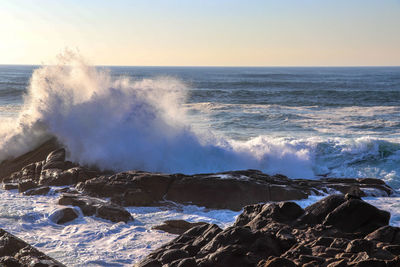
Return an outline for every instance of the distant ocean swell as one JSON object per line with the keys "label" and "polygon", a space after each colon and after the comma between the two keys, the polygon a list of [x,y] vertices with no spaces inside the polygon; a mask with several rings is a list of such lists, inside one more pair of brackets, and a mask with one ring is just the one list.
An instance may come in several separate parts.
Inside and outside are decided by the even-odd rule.
{"label": "distant ocean swell", "polygon": [[[352,177],[377,177],[385,179],[394,186],[400,187],[400,145],[396,139],[387,140],[379,138],[366,137],[350,138],[330,137],[290,136],[286,137],[261,134],[242,140],[229,138],[218,133],[218,126],[207,128],[207,124],[212,123],[212,118],[204,118],[204,114],[210,106],[206,104],[187,104],[187,85],[178,79],[166,77],[133,81],[124,76],[114,77],[106,70],[100,70],[86,65],[80,56],[67,53],[61,57],[58,65],[46,66],[36,69],[33,73],[27,93],[17,119],[4,121],[1,125],[0,134],[0,160],[26,152],[50,136],[55,136],[67,146],[70,159],[84,164],[95,165],[105,169],[123,170],[138,169],[150,171],[191,173],[212,172],[253,168],[272,174],[279,173],[284,174],[292,178],[313,178],[321,176]],[[260,109],[251,102],[250,106],[238,106],[241,111],[249,109],[249,116],[256,116],[259,112],[273,112],[277,107],[282,111],[282,106],[271,105],[267,111],[265,106]],[[301,110],[298,114],[288,117],[279,113],[276,118],[278,124],[285,120],[307,120],[310,114],[304,115]],[[196,116],[196,108],[201,110],[199,117],[208,121],[201,127],[193,127],[191,122]],[[321,122],[320,132],[328,129],[325,122]],[[398,112],[395,106],[388,106],[383,109],[393,109]],[[2,94],[13,94],[13,91],[3,91]],[[195,113],[190,117],[186,113]],[[227,111],[232,112],[231,105]]]}

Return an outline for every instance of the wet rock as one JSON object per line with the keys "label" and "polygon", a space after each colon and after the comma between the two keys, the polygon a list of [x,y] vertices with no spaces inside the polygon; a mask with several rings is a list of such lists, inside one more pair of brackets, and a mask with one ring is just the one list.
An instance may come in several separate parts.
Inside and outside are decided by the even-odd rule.
{"label": "wet rock", "polygon": [[50,191],[50,187],[45,186],[43,187],[42,187],[30,189],[24,192],[23,194],[28,196],[35,195],[45,195]]}
{"label": "wet rock", "polygon": [[3,185],[3,189],[6,190],[11,190],[18,189],[18,184],[16,183],[4,183]]}
{"label": "wet rock", "polygon": [[72,208],[62,208],[52,213],[49,218],[50,218],[50,220],[57,224],[63,224],[74,220],[79,217],[79,212]]}
{"label": "wet rock", "polygon": [[158,225],[153,227],[152,229],[164,231],[173,234],[182,234],[188,230],[194,227],[206,224],[207,223],[202,222],[192,223],[182,220],[166,220],[168,221],[164,221],[162,225]]}
{"label": "wet rock", "polygon": [[19,183],[18,186],[18,191],[21,193],[33,188],[37,187],[37,184],[35,182],[28,180],[30,181],[24,181]]}
{"label": "wet rock", "polygon": [[119,221],[127,222],[134,219],[133,218],[130,213],[122,207],[117,205],[97,198],[85,196],[77,194],[63,194],[60,198],[58,203],[61,205],[70,205],[79,207],[82,211],[85,216],[90,216],[94,215],[101,218],[115,222],[121,222]]}
{"label": "wet rock", "polygon": [[22,240],[8,233],[2,229],[0,229],[0,265],[3,266],[42,266],[58,266],[62,267],[64,265],[49,257],[44,254],[38,250],[34,248]]}
{"label": "wet rock", "polygon": [[[190,266],[328,266],[332,267],[353,266],[384,266],[397,266],[400,249],[390,243],[397,234],[397,229],[386,226],[375,230],[377,225],[388,223],[386,214],[365,202],[355,195],[335,195],[326,198],[303,210],[296,203],[290,202],[259,204],[246,206],[233,225],[223,230],[217,226],[209,225],[198,226],[192,228],[147,256],[144,262],[154,262],[167,266],[179,266],[186,259],[190,259]],[[353,204],[365,213],[365,217],[355,220],[349,215],[350,221],[355,223],[355,228],[348,229],[341,224],[322,224],[340,212],[349,212],[346,208],[350,207],[353,212]],[[169,253],[178,256],[172,260],[164,258]],[[376,231],[370,234],[367,230]],[[305,221],[313,224],[302,223]],[[384,219],[380,218],[383,214]]]}

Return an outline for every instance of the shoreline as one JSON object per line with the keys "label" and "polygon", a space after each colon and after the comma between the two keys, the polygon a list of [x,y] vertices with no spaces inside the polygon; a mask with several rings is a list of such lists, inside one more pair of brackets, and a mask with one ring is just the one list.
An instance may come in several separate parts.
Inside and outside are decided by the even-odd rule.
{"label": "shoreline", "polygon": [[[64,148],[59,148],[55,140],[51,140],[36,149],[13,160],[0,163],[0,169],[4,189],[16,189],[27,197],[37,195],[47,195],[50,191],[58,197],[58,204],[66,206],[58,211],[63,217],[69,208],[81,216],[92,216],[116,223],[135,221],[135,216],[132,216],[126,207],[164,207],[167,211],[172,202],[178,205],[195,205],[204,207],[209,210],[229,209],[237,212],[242,211],[245,206],[261,203],[270,203],[306,199],[310,196],[324,196],[336,193],[346,194],[355,198],[370,196],[383,197],[392,197],[396,195],[395,191],[379,179],[367,178],[349,179],[341,178],[323,178],[318,180],[300,179],[291,179],[282,175],[268,175],[256,170],[246,170],[207,174],[186,175],[182,174],[164,174],[139,171],[132,171],[117,173],[106,173],[80,166],[74,163],[65,161],[65,152]],[[19,168],[22,164],[26,164],[19,170],[7,177],[3,176],[8,171]]]}

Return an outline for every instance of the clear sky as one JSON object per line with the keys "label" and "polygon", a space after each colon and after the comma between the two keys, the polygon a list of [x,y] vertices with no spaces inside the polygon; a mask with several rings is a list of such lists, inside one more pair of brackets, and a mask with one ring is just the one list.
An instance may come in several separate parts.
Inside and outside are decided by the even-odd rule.
{"label": "clear sky", "polygon": [[400,65],[400,0],[107,0],[0,0],[0,64],[36,64],[47,63],[65,48],[78,49],[91,63],[99,65],[195,65],[256,66],[321,66]]}

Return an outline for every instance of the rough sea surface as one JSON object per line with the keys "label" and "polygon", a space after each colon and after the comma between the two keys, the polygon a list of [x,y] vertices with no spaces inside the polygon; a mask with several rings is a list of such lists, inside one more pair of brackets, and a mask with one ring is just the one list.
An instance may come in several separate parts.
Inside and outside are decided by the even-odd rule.
{"label": "rough sea surface", "polygon": [[[70,159],[117,170],[132,169],[190,173],[255,168],[271,174],[281,173],[293,178],[342,177],[376,177],[384,180],[395,189],[400,189],[400,67],[308,68],[142,67],[89,67],[74,59],[72,66],[0,66],[0,160],[20,153],[49,135],[55,135],[68,146]],[[1,191],[0,226],[31,243],[67,265],[82,265],[117,266],[129,264],[141,258],[150,251],[173,237],[150,229],[153,224],[161,223],[164,219],[183,218],[192,221],[204,220],[226,226],[233,222],[237,213],[226,211],[211,211],[195,207],[177,207],[171,210],[156,208],[129,208],[137,220],[129,224],[112,224],[98,219],[82,217],[64,227],[52,224],[48,217],[57,206],[53,197],[23,197],[14,192]],[[369,198],[370,203],[392,212],[391,225],[400,225],[400,208],[397,198]],[[313,198],[302,202],[302,206],[317,200]]]}

